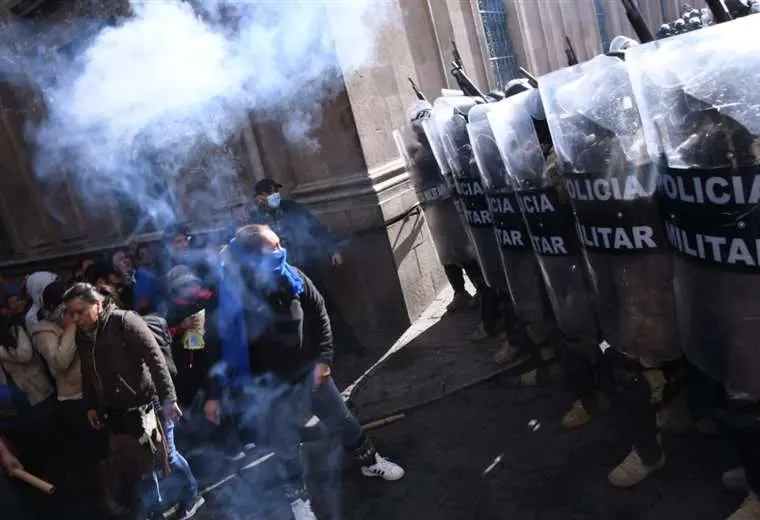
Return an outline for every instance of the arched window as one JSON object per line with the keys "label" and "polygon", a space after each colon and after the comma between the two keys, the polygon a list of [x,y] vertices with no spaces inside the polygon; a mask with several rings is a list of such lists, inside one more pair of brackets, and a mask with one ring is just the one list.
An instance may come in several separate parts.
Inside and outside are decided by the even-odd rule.
{"label": "arched window", "polygon": [[506,0],[478,0],[478,9],[483,25],[488,52],[490,65],[497,87],[504,87],[508,81],[519,76],[517,60],[512,42],[508,32]]}
{"label": "arched window", "polygon": [[594,11],[595,11],[598,23],[597,23],[601,45],[603,52],[607,52],[611,41],[607,27],[607,16],[603,5],[602,0],[593,0]]}

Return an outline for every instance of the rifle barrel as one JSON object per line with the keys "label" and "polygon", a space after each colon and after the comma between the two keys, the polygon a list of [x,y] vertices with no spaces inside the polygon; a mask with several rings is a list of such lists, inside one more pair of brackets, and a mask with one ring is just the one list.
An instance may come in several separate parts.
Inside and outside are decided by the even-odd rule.
{"label": "rifle barrel", "polygon": [[455,41],[452,40],[452,53],[454,61],[455,67],[457,67],[461,69],[463,69],[463,63]]}
{"label": "rifle barrel", "polygon": [[480,97],[484,102],[488,102],[488,100],[483,92],[479,90],[472,80],[466,74],[461,67],[457,67],[455,63],[451,72],[459,86],[466,96],[475,97]]}
{"label": "rifle barrel", "polygon": [[565,50],[568,61],[568,66],[573,66],[578,64],[579,62],[570,38],[566,34],[565,38],[566,42],[566,48]]}
{"label": "rifle barrel", "polygon": [[732,17],[725,4],[723,0],[706,0],[706,3],[713,15],[714,20],[718,23],[723,23],[732,20]]}
{"label": "rifle barrel", "polygon": [[410,76],[408,79],[415,94],[420,101],[427,101],[426,97],[422,91],[419,88],[415,82]]}
{"label": "rifle barrel", "polygon": [[643,43],[651,42],[655,39],[651,31],[642,16],[636,4],[631,0],[622,0],[623,5],[626,12],[626,15],[640,42]]}
{"label": "rifle barrel", "polygon": [[521,74],[525,77],[534,88],[538,88],[538,82],[536,77],[529,72],[529,71],[522,67],[518,67]]}

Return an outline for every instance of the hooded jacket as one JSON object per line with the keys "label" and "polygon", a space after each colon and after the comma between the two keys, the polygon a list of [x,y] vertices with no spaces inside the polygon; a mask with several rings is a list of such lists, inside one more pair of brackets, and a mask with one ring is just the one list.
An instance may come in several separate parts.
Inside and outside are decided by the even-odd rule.
{"label": "hooded jacket", "polygon": [[177,400],[176,393],[166,361],[153,334],[143,319],[135,312],[118,310],[111,304],[105,306],[98,321],[97,329],[91,335],[77,331],[76,340],[80,353],[82,366],[82,388],[84,397],[90,407],[105,410],[127,410],[151,402],[156,395],[164,402]]}
{"label": "hooded jacket", "polygon": [[34,350],[30,339],[23,327],[16,327],[17,346],[12,348],[0,345],[0,370],[5,371],[5,377],[0,378],[0,383],[7,382],[8,375],[15,385],[24,393],[30,405],[35,406],[54,394],[54,388],[44,361]]}
{"label": "hooded jacket", "polygon": [[27,313],[25,322],[27,330],[31,330],[39,321],[38,315],[42,305],[42,298],[44,290],[49,284],[57,280],[59,276],[51,272],[40,271],[32,274],[28,277],[25,283],[25,289],[32,302],[32,306]]}
{"label": "hooded jacket", "polygon": [[76,344],[76,329],[72,327],[65,330],[57,323],[42,319],[31,331],[32,343],[35,349],[45,360],[55,380],[59,400],[73,400],[82,398],[82,386],[81,363]]}

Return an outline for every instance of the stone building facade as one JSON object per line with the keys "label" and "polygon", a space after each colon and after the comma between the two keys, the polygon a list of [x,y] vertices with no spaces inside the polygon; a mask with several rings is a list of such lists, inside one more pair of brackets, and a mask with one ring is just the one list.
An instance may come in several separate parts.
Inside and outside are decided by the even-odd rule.
{"label": "stone building facade", "polygon": [[[404,164],[394,145],[392,130],[401,126],[406,108],[414,99],[406,78],[412,76],[431,99],[443,88],[456,88],[450,75],[451,42],[456,42],[467,71],[478,85],[495,87],[514,76],[518,64],[539,75],[566,64],[564,35],[569,36],[581,61],[599,53],[605,35],[631,34],[619,0],[382,0],[392,12],[392,21],[380,34],[376,59],[359,72],[344,75],[344,89],[334,100],[324,105],[322,121],[314,136],[322,147],[316,152],[290,145],[274,123],[260,120],[256,114],[241,114],[241,129],[224,152],[235,156],[238,178],[229,194],[213,202],[221,223],[234,202],[250,195],[254,181],[267,176],[282,182],[285,194],[309,206],[334,232],[352,237],[345,253],[345,266],[329,270],[329,278],[335,291],[336,299],[355,328],[370,346],[384,344],[401,333],[446,283],[422,215],[414,209],[416,201]],[[10,277],[44,266],[70,266],[83,252],[100,250],[139,238],[131,236],[122,207],[89,209],[69,183],[43,184],[34,175],[31,158],[33,151],[23,138],[26,120],[44,117],[45,109],[38,93],[0,84],[0,273]],[[0,20],[11,20],[41,4],[33,18],[44,23],[57,23],[85,12],[104,19],[125,14],[124,2],[103,0],[37,1],[5,0]],[[676,0],[638,0],[652,28],[677,16],[680,6]],[[0,40],[13,38],[5,23]],[[343,51],[338,44],[336,54],[339,60]],[[341,31],[334,23],[326,30]]]}

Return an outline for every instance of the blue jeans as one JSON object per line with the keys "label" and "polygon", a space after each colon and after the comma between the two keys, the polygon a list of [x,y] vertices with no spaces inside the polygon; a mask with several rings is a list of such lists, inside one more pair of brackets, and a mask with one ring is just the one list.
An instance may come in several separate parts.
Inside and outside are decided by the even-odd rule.
{"label": "blue jeans", "polygon": [[300,429],[312,415],[316,415],[324,425],[331,437],[339,438],[343,447],[347,450],[352,451],[361,445],[365,438],[363,429],[346,405],[337,387],[331,378],[317,389],[313,391],[313,377],[308,377],[303,381],[287,386],[264,386],[254,388],[251,396],[253,400],[251,408],[257,412],[256,417],[252,417],[256,423],[256,429],[266,444],[275,451],[275,476],[281,481],[288,499],[306,498],[303,474],[303,469],[300,458]]}
{"label": "blue jeans", "polygon": [[333,379],[331,378],[315,391],[311,392],[311,410],[325,426],[330,434],[335,436],[340,435],[344,448],[351,451],[360,443],[364,435],[364,431],[355,417],[347,407]]}
{"label": "blue jeans", "polygon": [[[166,485],[168,498],[173,501],[174,497],[177,497],[177,501],[189,504],[193,502],[199,493],[198,484],[186,459],[177,450],[174,437],[174,430],[176,425],[171,421],[165,421],[164,427],[168,448],[169,448],[168,457],[171,473],[163,482]],[[179,480],[179,485],[175,482]]]}
{"label": "blue jeans", "polygon": [[171,472],[166,478],[159,482],[158,476],[155,472],[141,484],[141,502],[140,507],[141,513],[147,514],[157,512],[162,512],[176,502],[190,504],[195,500],[199,493],[198,484],[187,461],[178,451],[175,444],[174,433],[175,425],[172,421],[164,420],[163,424],[168,450],[167,456]]}

